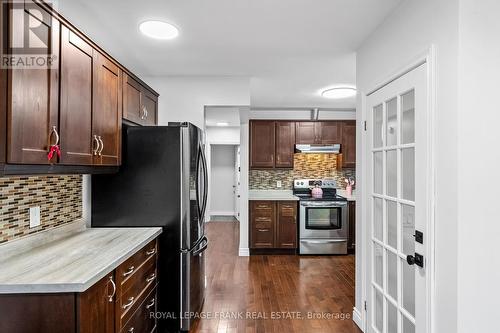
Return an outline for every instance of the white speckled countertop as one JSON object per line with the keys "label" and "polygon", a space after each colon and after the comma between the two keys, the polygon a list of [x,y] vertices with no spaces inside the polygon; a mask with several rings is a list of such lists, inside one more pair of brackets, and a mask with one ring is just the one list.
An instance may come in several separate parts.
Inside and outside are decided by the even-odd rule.
{"label": "white speckled countertop", "polygon": [[356,201],[356,191],[354,190],[352,191],[352,195],[348,196],[346,190],[341,189],[337,189],[337,194],[343,197],[347,198],[348,201]]}
{"label": "white speckled countertop", "polygon": [[292,190],[249,190],[248,200],[260,200],[283,201],[298,201],[299,199],[298,197],[294,196]]}
{"label": "white speckled countertop", "polygon": [[156,227],[150,228],[90,228],[68,229],[64,235],[59,231],[54,231],[58,236],[52,235],[50,231],[45,232],[42,239],[38,235],[38,242],[34,242],[30,237],[9,243],[0,246],[0,294],[15,293],[83,292],[110,272],[160,234],[163,229]]}

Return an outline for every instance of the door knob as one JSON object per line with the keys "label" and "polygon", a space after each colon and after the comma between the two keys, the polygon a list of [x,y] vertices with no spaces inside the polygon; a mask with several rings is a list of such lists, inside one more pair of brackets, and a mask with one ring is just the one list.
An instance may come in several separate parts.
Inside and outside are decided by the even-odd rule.
{"label": "door knob", "polygon": [[424,261],[423,256],[417,253],[414,254],[416,255],[407,255],[407,256],[406,260],[409,265],[416,265],[423,268],[424,264]]}

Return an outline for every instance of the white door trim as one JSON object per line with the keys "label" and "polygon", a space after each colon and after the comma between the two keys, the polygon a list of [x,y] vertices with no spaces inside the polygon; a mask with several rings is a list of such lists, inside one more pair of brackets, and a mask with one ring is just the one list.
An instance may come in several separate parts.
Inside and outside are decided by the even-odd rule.
{"label": "white door trim", "polygon": [[[361,99],[362,115],[363,123],[367,118],[366,99],[370,95],[390,83],[421,65],[427,63],[428,111],[428,150],[429,154],[427,170],[427,181],[429,212],[427,220],[426,250],[427,256],[426,260],[427,304],[427,333],[433,333],[435,328],[435,318],[434,314],[435,304],[435,230],[435,193],[436,189],[435,178],[436,171],[435,166],[435,143],[436,137],[435,133],[436,101],[436,63],[435,46],[431,45],[430,47],[412,60],[407,62],[407,65],[399,69],[393,73],[369,86],[367,93],[361,91]],[[367,298],[367,282],[366,278],[368,247],[368,236],[364,227],[361,236],[363,245],[362,252],[361,264],[362,272],[362,286],[361,291],[362,309],[353,309],[356,315],[361,313],[362,324],[360,328],[365,332],[367,327],[367,317],[364,305]],[[367,151],[366,142],[366,131],[362,131],[362,166],[361,171],[362,187],[358,191],[362,197],[362,206],[361,222],[366,223],[366,211],[369,200],[369,193],[365,190],[368,186],[367,172],[369,167],[366,162]]]}

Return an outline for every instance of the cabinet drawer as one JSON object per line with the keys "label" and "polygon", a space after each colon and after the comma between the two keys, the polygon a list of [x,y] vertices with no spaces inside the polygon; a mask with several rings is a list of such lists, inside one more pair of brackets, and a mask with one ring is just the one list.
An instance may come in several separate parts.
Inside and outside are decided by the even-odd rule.
{"label": "cabinet drawer", "polygon": [[148,287],[156,284],[157,280],[156,258],[151,258],[147,263],[140,268],[123,286],[120,290],[117,303],[121,310],[121,315],[124,315],[131,310],[138,301]]}
{"label": "cabinet drawer", "polygon": [[260,248],[272,248],[274,243],[274,233],[272,228],[255,228],[253,231],[253,237],[252,242],[253,247]]}
{"label": "cabinet drawer", "polygon": [[252,207],[255,212],[262,211],[272,211],[274,207],[274,203],[273,202],[263,201],[254,201]]}
{"label": "cabinet drawer", "polygon": [[116,271],[117,276],[116,277],[118,284],[121,285],[125,283],[129,279],[130,279],[143,263],[151,257],[155,257],[157,252],[157,248],[156,239],[148,244],[119,266]]}
{"label": "cabinet drawer", "polygon": [[154,316],[150,316],[150,312],[156,312],[157,303],[157,299],[156,288],[154,288],[144,299],[143,301],[131,316],[127,323],[123,327],[121,332],[126,333],[149,333],[153,331],[156,327],[156,320]]}

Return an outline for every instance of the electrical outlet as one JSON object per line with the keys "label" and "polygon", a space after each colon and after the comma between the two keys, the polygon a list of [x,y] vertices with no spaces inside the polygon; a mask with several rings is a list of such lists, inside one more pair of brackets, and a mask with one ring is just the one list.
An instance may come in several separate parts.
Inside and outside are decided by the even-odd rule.
{"label": "electrical outlet", "polygon": [[30,216],[30,228],[32,228],[36,227],[40,225],[40,206],[34,206],[36,207],[31,207],[29,208]]}
{"label": "electrical outlet", "polygon": [[277,188],[281,188],[282,186],[282,181],[278,180],[276,184]]}

